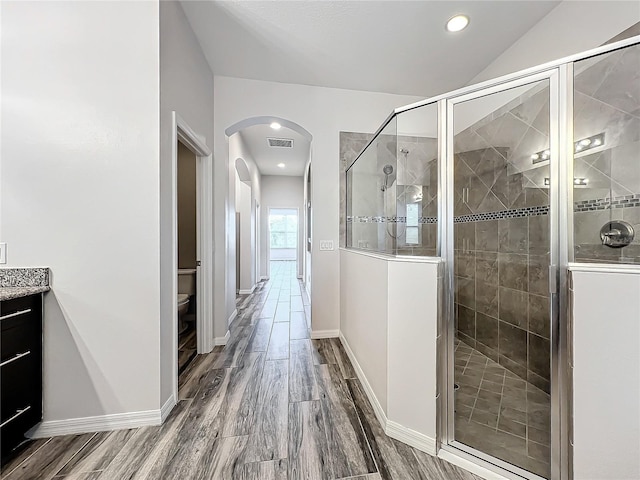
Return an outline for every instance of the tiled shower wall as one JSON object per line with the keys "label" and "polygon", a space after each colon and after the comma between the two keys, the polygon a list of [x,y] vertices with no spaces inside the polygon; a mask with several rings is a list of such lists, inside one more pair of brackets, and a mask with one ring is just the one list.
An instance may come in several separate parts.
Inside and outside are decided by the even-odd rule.
{"label": "tiled shower wall", "polygon": [[549,241],[548,214],[526,216],[510,218],[486,219],[455,224],[455,256],[457,329],[459,338],[511,371],[549,393],[550,308],[548,291]]}
{"label": "tiled shower wall", "polygon": [[339,158],[340,164],[340,194],[339,243],[341,247],[346,247],[346,170],[353,162],[357,156],[365,147],[369,141],[373,138],[372,134],[352,132],[340,132],[340,154]]}
{"label": "tiled shower wall", "polygon": [[[574,176],[588,179],[587,187],[574,187],[574,228],[575,260],[581,262],[640,263],[640,46],[632,46],[625,49],[577,62],[575,66],[574,97],[574,136],[576,140],[603,133],[606,141],[602,147],[575,154]],[[632,244],[624,248],[614,249],[602,245],[599,233],[602,226],[611,220],[623,220],[631,224],[635,230],[635,238]]]}
{"label": "tiled shower wall", "polygon": [[[398,255],[435,256],[437,237],[437,189],[438,185],[437,162],[437,142],[435,138],[409,136],[393,136],[381,134],[374,145],[358,161],[370,163],[369,181],[361,181],[364,168],[360,168],[360,183],[351,193],[353,206],[351,227],[354,247],[359,247],[357,240],[363,241],[370,248]],[[346,226],[347,212],[345,171],[373,136],[368,134],[349,132],[340,132],[340,145],[341,172],[340,179],[340,244],[346,247],[347,235]],[[418,244],[407,244],[406,239],[406,203],[418,203],[421,213]],[[389,180],[390,188],[383,192],[380,188],[385,178],[381,168],[390,163],[395,169]],[[366,184],[366,189],[362,189],[362,183]]]}
{"label": "tiled shower wall", "polygon": [[[438,187],[438,163],[437,159],[438,145],[436,138],[398,136],[398,152],[397,205],[396,210],[399,217],[406,217],[406,204],[411,203],[418,203],[420,207],[421,222],[419,244],[408,244],[400,227],[395,249],[399,255],[429,256],[436,256],[437,240]],[[416,198],[420,198],[419,202]]]}
{"label": "tiled shower wall", "polygon": [[454,208],[456,308],[457,332],[460,339],[519,376],[547,392],[550,391],[550,308],[548,291],[549,239],[549,196],[543,184],[549,170],[547,165],[532,167],[530,160],[531,153],[548,148],[548,89],[537,86],[455,136],[454,187],[456,202]]}

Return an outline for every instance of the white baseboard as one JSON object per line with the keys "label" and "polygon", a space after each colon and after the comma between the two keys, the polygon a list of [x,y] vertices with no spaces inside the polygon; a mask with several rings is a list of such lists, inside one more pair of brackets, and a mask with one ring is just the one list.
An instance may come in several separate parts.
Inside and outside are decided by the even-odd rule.
{"label": "white baseboard", "polygon": [[386,435],[426,453],[432,455],[436,456],[472,473],[487,480],[508,480],[507,478],[467,459],[442,449],[439,451],[436,450],[436,441],[432,438],[408,428],[388,419],[364,373],[348,343],[341,331],[339,337],[344,348],[355,370],[357,376],[363,386],[365,393],[373,408],[376,416]]}
{"label": "white baseboard", "polygon": [[[74,434],[117,430],[134,428],[153,425],[160,425],[162,422],[162,410],[154,410],[86,417],[58,420],[44,421],[37,425],[27,433],[27,436],[35,439]],[[162,409],[171,410],[165,404]]]}
{"label": "white baseboard", "polygon": [[232,313],[228,319],[227,324],[229,326],[237,316],[238,315],[238,311],[236,308]]}
{"label": "white baseboard", "polygon": [[227,332],[224,337],[215,337],[214,340],[214,344],[217,346],[226,345],[230,337],[230,331],[227,331]]}
{"label": "white baseboard", "polygon": [[419,450],[432,455],[436,455],[436,440],[388,419],[374,392],[347,341],[341,332],[339,337],[344,348],[350,360],[372,406],[377,419],[388,436],[402,442]]}
{"label": "white baseboard", "polygon": [[387,422],[385,432],[388,436],[428,454],[435,456],[437,454],[436,441],[432,438],[408,428],[396,422],[387,419]]}
{"label": "white baseboard", "polygon": [[238,292],[239,294],[244,295],[252,294],[254,291],[256,287],[256,285],[253,285],[251,289],[240,289]]}
{"label": "white baseboard", "polygon": [[386,415],[375,394],[364,373],[348,343],[344,336],[340,331],[339,336],[340,340],[354,368],[357,375],[374,410],[376,416],[383,429],[386,432],[388,420]]}
{"label": "white baseboard", "polygon": [[171,412],[176,404],[177,404],[176,399],[174,395],[171,395],[164,404],[161,408],[160,413],[161,411],[161,423],[165,423],[164,422]]}
{"label": "white baseboard", "polygon": [[340,333],[339,330],[312,330],[311,333],[311,339],[337,338],[338,338]]}

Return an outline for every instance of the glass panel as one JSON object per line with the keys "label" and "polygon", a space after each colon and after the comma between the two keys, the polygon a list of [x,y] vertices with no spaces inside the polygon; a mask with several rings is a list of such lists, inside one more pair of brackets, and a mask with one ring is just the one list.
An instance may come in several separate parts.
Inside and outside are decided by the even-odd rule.
{"label": "glass panel", "polygon": [[437,250],[438,175],[437,104],[431,104],[399,114],[390,121],[347,171],[347,247],[371,250],[389,254],[423,256],[436,256]]}
{"label": "glass panel", "polygon": [[395,195],[396,187],[395,183],[397,166],[396,157],[397,146],[396,135],[396,121],[395,116],[365,150],[347,172],[347,247],[371,250],[383,253],[394,254],[392,238],[396,231],[395,218]]}
{"label": "glass panel", "polygon": [[270,247],[273,248],[284,248],[285,246],[285,238],[283,233],[279,232],[273,232],[273,230],[270,234],[271,241],[270,242]]}
{"label": "glass panel", "polygon": [[297,228],[297,216],[295,215],[288,215],[285,217],[286,231],[291,232],[296,232]]}
{"label": "glass panel", "polygon": [[640,45],[635,45],[617,51],[576,62],[574,68],[574,245],[575,260],[581,262],[640,263]]}
{"label": "glass panel", "polygon": [[296,248],[297,234],[298,233],[286,233],[286,248]]}
{"label": "glass panel", "polygon": [[269,216],[270,238],[270,248],[296,248],[297,230],[297,226],[298,220],[297,211],[292,209],[272,209]]}
{"label": "glass panel", "polygon": [[454,439],[472,448],[544,477],[550,477],[550,303],[548,291],[549,237],[549,110],[549,82],[546,80],[457,104],[454,109],[454,224],[455,346]]}
{"label": "glass panel", "polygon": [[269,219],[270,223],[270,229],[273,231],[280,231],[280,232],[285,230],[284,223],[284,218],[286,218],[282,215],[270,215]]}
{"label": "glass panel", "polygon": [[398,133],[397,146],[398,150],[396,210],[398,221],[397,238],[395,238],[395,252],[400,255],[436,256],[437,250],[438,178],[438,129],[437,104],[430,104],[397,115],[397,129]]}

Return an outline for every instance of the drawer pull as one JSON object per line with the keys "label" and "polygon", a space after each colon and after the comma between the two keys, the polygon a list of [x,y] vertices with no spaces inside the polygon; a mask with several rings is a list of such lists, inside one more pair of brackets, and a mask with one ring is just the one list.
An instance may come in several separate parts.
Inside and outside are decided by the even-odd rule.
{"label": "drawer pull", "polygon": [[15,317],[29,313],[33,310],[30,309],[25,309],[27,310],[23,310],[12,313],[7,315],[1,316],[0,317],[0,321],[3,320]]}
{"label": "drawer pull", "polygon": [[17,410],[15,414],[10,418],[6,420],[0,424],[0,428],[4,427],[6,425],[30,409],[32,407],[29,405],[22,409]]}
{"label": "drawer pull", "polygon": [[13,357],[0,363],[0,367],[4,366],[17,360],[21,358],[30,354],[31,352],[29,351],[28,351],[21,353],[17,354]]}

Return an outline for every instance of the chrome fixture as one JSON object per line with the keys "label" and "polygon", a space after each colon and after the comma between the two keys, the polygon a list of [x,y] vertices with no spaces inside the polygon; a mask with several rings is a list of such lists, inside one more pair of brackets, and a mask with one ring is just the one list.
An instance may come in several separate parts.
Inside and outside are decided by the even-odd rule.
{"label": "chrome fixture", "polygon": [[388,182],[388,180],[389,176],[393,174],[394,170],[393,166],[390,164],[388,164],[383,167],[383,172],[385,176],[384,182],[381,188],[383,192],[389,187]]}
{"label": "chrome fixture", "polygon": [[606,223],[600,231],[600,237],[603,245],[612,248],[620,248],[628,246],[633,240],[635,232],[631,224],[622,220],[615,220]]}

